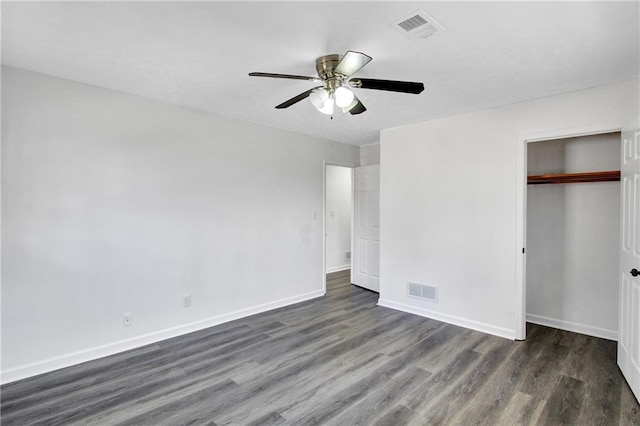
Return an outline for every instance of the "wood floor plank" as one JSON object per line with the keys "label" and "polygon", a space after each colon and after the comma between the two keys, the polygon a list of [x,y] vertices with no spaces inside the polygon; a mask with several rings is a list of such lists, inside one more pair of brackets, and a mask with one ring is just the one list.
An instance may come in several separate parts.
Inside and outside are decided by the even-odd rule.
{"label": "wood floor plank", "polygon": [[547,400],[545,407],[540,420],[541,424],[573,425],[578,424],[578,419],[584,396],[584,392],[585,382],[564,376],[561,375],[554,389]]}
{"label": "wood floor plank", "polygon": [[551,343],[545,346],[545,350],[538,355],[534,362],[530,363],[527,373],[519,388],[521,392],[531,395],[541,394],[544,389],[548,389],[554,387],[556,383],[559,379],[558,370],[569,353],[568,347]]}
{"label": "wood floor plank", "polygon": [[161,349],[157,344],[150,347],[142,348],[94,361],[81,364],[23,380],[2,387],[2,409],[19,410],[21,406],[31,406],[35,401],[55,398],[93,385],[112,380],[121,375],[125,375],[130,366],[137,364],[131,361],[137,358],[148,359],[161,353]]}
{"label": "wood floor plank", "polygon": [[337,417],[335,417],[327,424],[336,426],[349,425],[368,425],[388,411],[392,410],[399,399],[402,395],[413,392],[419,384],[427,380],[432,374],[418,367],[411,367],[403,371],[387,383],[382,386],[368,389],[367,394],[364,399],[357,403],[349,406]]}
{"label": "wood floor plank", "polygon": [[213,372],[201,372],[180,378],[165,386],[154,389],[145,389],[144,393],[128,401],[124,401],[117,405],[99,410],[95,410],[82,419],[82,424],[100,425],[124,422],[131,418],[152,410],[160,406],[165,406],[170,404],[180,396],[186,396],[206,388],[212,384],[226,381],[233,382],[229,377],[238,371],[253,368],[254,362],[232,364],[223,370],[217,370]]}
{"label": "wood floor plank", "polygon": [[381,417],[373,424],[376,426],[392,426],[408,424],[410,419],[415,416],[411,409],[403,405],[398,405],[394,407]]}
{"label": "wood floor plank", "polygon": [[601,343],[595,339],[585,335],[581,335],[577,334],[569,353],[562,366],[560,372],[562,375],[584,381],[588,379],[590,365],[584,361],[590,352],[593,345]]}
{"label": "wood floor plank", "polygon": [[480,413],[476,418],[479,424],[490,426],[491,425],[532,425],[537,424],[541,413],[544,408],[546,401],[518,391],[515,391],[506,405],[505,409],[500,412],[498,416],[482,416]]}
{"label": "wood floor plank", "polygon": [[[133,400],[144,398],[149,394],[155,394],[164,390],[182,386],[180,377],[189,382],[202,382],[202,375],[196,373],[204,369],[208,369],[207,379],[212,380],[228,373],[227,369],[231,361],[237,363],[247,359],[238,356],[238,352],[249,346],[258,344],[266,339],[266,335],[255,335],[221,347],[214,347],[197,354],[179,357],[173,356],[169,357],[165,356],[160,357],[162,363],[156,360],[150,361],[146,367],[123,378],[106,382],[98,386],[92,386],[92,392],[80,392],[72,398],[66,397],[64,401],[54,400],[34,411],[48,420],[56,416],[48,417],[53,408],[67,412],[73,411],[75,406],[91,405],[92,410],[104,411],[116,406],[129,403]],[[80,420],[91,413],[84,410],[68,417],[74,420]],[[196,365],[201,365],[195,373],[185,376],[181,367],[194,369]],[[208,367],[216,360],[227,361],[217,364],[223,371]]]}
{"label": "wood floor plank", "polygon": [[500,367],[508,355],[508,348],[506,346],[502,348],[497,348],[482,358],[482,362],[467,372],[445,397],[439,397],[435,406],[429,411],[423,411],[423,417],[428,424],[445,424],[461,410],[470,404],[491,375]]}
{"label": "wood floor plank", "polygon": [[500,366],[481,386],[478,390],[476,396],[451,416],[451,423],[468,424],[474,424],[478,418],[483,419],[482,423],[490,425],[497,424],[509,404],[513,403],[514,394],[518,393],[516,390],[516,386],[519,380],[519,376],[523,369],[523,365],[516,362],[510,359],[506,359]]}
{"label": "wood floor plank", "polygon": [[[417,361],[417,365],[422,368],[433,373],[441,370],[449,364],[452,358],[454,358],[460,353],[464,351],[472,350],[484,336],[478,334],[470,330],[457,328],[453,330],[454,334],[448,336],[444,344],[440,345],[429,353],[422,357]],[[404,348],[398,348],[399,352]]]}
{"label": "wood floor plank", "polygon": [[222,399],[224,395],[237,389],[237,384],[230,380],[226,380],[195,392],[191,392],[185,396],[180,396],[172,399],[170,403],[165,404],[126,420],[117,424],[124,425],[157,424],[166,424],[193,423],[199,421],[205,421],[209,419],[206,414],[211,400]]}
{"label": "wood floor plank", "polygon": [[[393,312],[388,312],[388,317],[393,319],[387,323],[384,331],[365,329],[351,335],[346,339],[296,363],[290,364],[244,385],[238,392],[241,401],[247,405],[261,406],[271,393],[280,395],[287,390],[295,387],[302,377],[309,376],[324,376],[335,369],[334,364],[343,357],[345,363],[349,357],[361,360],[358,356],[370,342],[373,334],[378,335],[388,333],[392,333],[394,329],[402,325],[401,319]],[[220,418],[234,409],[232,402],[237,395],[233,395],[222,404],[211,404],[208,413],[215,418]]]}
{"label": "wood floor plank", "polygon": [[249,426],[266,426],[279,425],[283,424],[287,421],[276,412],[271,412],[247,424]]}
{"label": "wood floor plank", "polygon": [[452,390],[465,374],[480,363],[482,359],[481,355],[476,352],[467,350],[462,352],[456,357],[443,369],[431,375],[427,380],[420,384],[414,392],[404,395],[401,400],[401,404],[411,411],[403,413],[408,417],[408,424],[425,424],[424,413],[427,413],[435,407],[439,398],[445,395],[450,395]]}
{"label": "wood floor plank", "polygon": [[588,354],[588,362],[591,366],[589,373],[585,381],[584,399],[578,421],[583,424],[606,425],[618,424],[620,420],[621,387],[623,379],[618,372],[607,367],[607,360],[616,357],[616,346],[615,342],[603,340],[592,345]]}
{"label": "wood floor plank", "polygon": [[[272,397],[269,403],[283,405],[278,411],[289,419],[292,412],[309,410],[309,401],[317,400],[318,395],[322,395],[327,386],[331,386],[329,391],[338,392],[345,384],[349,384],[353,375],[357,376],[361,374],[359,370],[363,368],[370,370],[376,363],[382,359],[382,355],[374,351],[376,341],[368,333],[364,335],[358,334],[347,336],[340,344],[320,352],[304,362],[315,364],[319,364],[323,366],[317,369],[304,368],[300,369],[298,374],[284,382],[281,379],[276,388],[284,388],[277,392],[277,396]],[[395,334],[397,329],[403,325],[403,321],[394,315],[389,320],[377,333],[377,337],[382,338],[386,335]],[[280,396],[287,393],[290,389],[295,389],[299,398],[303,400],[303,405],[288,402],[280,403]],[[322,377],[322,384],[317,382],[312,379],[318,376]],[[295,397],[288,400],[295,401]],[[366,372],[371,375],[371,370]],[[308,383],[312,385],[310,389]]]}
{"label": "wood floor plank", "polygon": [[338,421],[342,416],[342,412],[352,405],[364,399],[372,390],[386,385],[391,379],[396,374],[407,366],[400,359],[394,358],[379,368],[372,374],[366,376],[351,386],[336,393],[335,397],[316,407],[303,416],[295,419],[295,423],[302,424],[324,424],[330,421]]}
{"label": "wood floor plank", "polygon": [[[343,366],[339,369],[320,375],[321,379],[305,375],[296,377],[296,381],[283,388],[278,392],[271,392],[261,397],[261,402],[277,411],[291,423],[295,424],[295,421],[340,392],[370,375],[386,363],[389,359],[385,355],[375,353],[356,361],[349,361],[350,367]],[[235,411],[229,411],[221,418],[221,422],[229,421],[234,418],[242,418],[248,416],[253,416],[262,408],[254,404],[248,410],[244,407],[235,407]]]}
{"label": "wood floor plank", "polygon": [[327,295],[315,299],[259,314],[119,354],[1,386],[0,422],[4,425],[169,425],[186,424],[209,425],[302,425],[311,424],[344,425],[409,425],[440,424],[489,425],[533,424],[550,425],[565,424],[640,425],[640,407],[616,365],[615,342],[530,324],[525,342],[515,342],[378,306],[377,294],[349,284],[349,270],[327,275]]}
{"label": "wood floor plank", "polygon": [[620,395],[620,415],[619,426],[640,426],[640,405],[634,396],[625,380],[621,386]]}

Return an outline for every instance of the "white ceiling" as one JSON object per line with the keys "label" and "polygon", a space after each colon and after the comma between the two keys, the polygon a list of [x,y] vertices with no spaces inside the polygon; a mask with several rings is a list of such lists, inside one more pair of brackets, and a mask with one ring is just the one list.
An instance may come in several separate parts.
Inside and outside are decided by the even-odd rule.
{"label": "white ceiling", "polygon": [[[632,79],[639,77],[640,2],[203,2],[2,2],[2,64],[13,66],[227,116],[357,145],[378,142],[380,129]],[[343,53],[347,50],[362,51],[374,59],[355,76],[424,82],[426,89],[420,96],[361,89],[356,93],[369,110],[359,116],[336,114],[333,119],[316,111],[307,100],[280,111],[274,106],[314,86],[313,82],[247,77],[251,71],[315,75],[315,58],[330,53]],[[413,42],[388,25],[422,8],[447,29],[422,42]]]}

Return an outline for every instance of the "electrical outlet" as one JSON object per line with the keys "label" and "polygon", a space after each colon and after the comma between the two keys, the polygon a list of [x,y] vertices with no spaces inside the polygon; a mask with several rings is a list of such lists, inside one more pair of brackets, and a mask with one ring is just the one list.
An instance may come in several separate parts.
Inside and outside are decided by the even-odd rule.
{"label": "electrical outlet", "polygon": [[132,314],[130,313],[123,313],[122,322],[123,320],[123,326],[125,327],[132,326]]}
{"label": "electrical outlet", "polygon": [[191,295],[189,294],[184,294],[183,297],[183,307],[186,308],[191,306]]}

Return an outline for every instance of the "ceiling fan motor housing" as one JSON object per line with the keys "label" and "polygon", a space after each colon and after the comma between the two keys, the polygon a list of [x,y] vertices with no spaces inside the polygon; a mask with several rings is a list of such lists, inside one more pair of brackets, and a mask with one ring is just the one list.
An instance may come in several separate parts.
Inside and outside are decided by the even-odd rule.
{"label": "ceiling fan motor housing", "polygon": [[323,80],[325,88],[332,94],[335,90],[335,89],[341,86],[344,76],[334,73],[335,69],[340,62],[341,56],[337,54],[331,54],[320,57],[316,59],[316,69],[319,77]]}
{"label": "ceiling fan motor housing", "polygon": [[318,74],[321,79],[326,80],[335,77],[334,71],[340,61],[340,55],[336,54],[331,54],[320,57],[316,59],[316,69]]}

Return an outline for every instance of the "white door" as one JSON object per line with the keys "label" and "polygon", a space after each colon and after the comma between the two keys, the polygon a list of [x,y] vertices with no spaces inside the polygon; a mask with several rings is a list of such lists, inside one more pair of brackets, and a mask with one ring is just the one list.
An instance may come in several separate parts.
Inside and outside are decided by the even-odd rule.
{"label": "white door", "polygon": [[379,206],[380,165],[371,165],[355,168],[354,203],[354,251],[352,273],[352,283],[379,293],[379,241],[380,231]]}
{"label": "white door", "polygon": [[621,201],[622,214],[621,233],[620,272],[619,329],[618,346],[618,365],[638,400],[640,400],[640,271],[640,138],[640,120],[628,131],[622,131]]}

